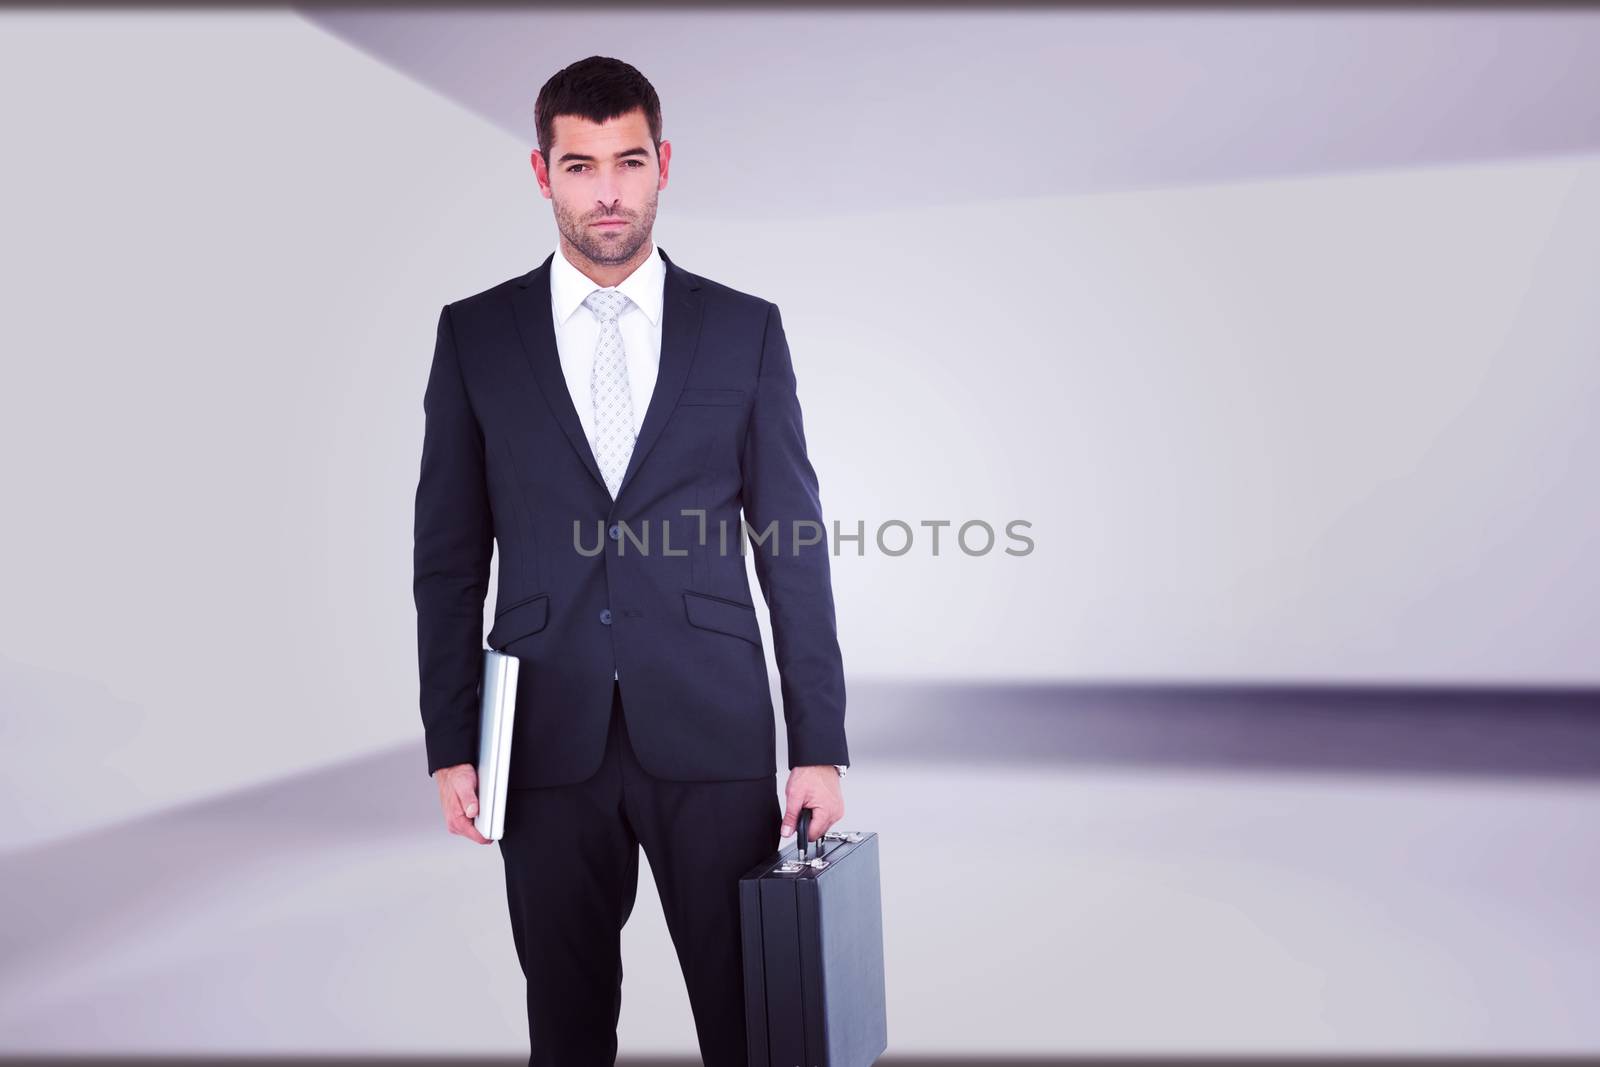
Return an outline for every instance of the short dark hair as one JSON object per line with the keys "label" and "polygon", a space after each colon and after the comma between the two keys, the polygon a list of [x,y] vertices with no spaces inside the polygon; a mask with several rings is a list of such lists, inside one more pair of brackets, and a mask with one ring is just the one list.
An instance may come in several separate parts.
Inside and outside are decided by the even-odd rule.
{"label": "short dark hair", "polygon": [[662,126],[660,101],[654,88],[641,72],[623,60],[596,55],[574,62],[553,75],[540,90],[535,105],[535,121],[539,149],[548,167],[552,164],[549,153],[553,143],[555,117],[559,115],[578,116],[600,124],[638,109],[643,110],[658,158]]}

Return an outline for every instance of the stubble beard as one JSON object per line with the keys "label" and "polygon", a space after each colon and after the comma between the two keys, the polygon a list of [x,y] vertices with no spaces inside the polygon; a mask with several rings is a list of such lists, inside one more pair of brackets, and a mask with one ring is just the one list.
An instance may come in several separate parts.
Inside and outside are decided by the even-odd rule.
{"label": "stubble beard", "polygon": [[568,243],[591,262],[601,266],[613,266],[625,263],[635,256],[651,237],[659,196],[653,196],[635,216],[627,220],[628,224],[623,232],[608,237],[588,224],[601,216],[591,212],[578,216],[570,213],[557,204],[556,213],[559,230]]}

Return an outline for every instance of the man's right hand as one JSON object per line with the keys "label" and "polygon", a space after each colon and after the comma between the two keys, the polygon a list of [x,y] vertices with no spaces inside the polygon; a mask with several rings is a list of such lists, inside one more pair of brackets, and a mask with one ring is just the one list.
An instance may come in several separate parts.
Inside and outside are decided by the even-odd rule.
{"label": "man's right hand", "polygon": [[478,812],[476,767],[471,762],[437,769],[433,775],[439,786],[441,805],[447,827],[451,833],[460,835],[480,844],[492,844],[493,842],[479,834],[473,822]]}

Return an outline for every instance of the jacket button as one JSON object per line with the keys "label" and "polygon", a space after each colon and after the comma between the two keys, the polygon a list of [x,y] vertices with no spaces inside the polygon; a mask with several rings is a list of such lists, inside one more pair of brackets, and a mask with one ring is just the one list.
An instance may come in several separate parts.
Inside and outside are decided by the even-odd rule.
{"label": "jacket button", "polygon": [[606,608],[601,611],[599,615],[599,619],[603,624],[610,625],[612,621],[612,613],[610,609]]}
{"label": "jacket button", "polygon": [[616,540],[620,540],[620,528],[619,524],[613,523],[609,528],[608,532],[611,539]]}

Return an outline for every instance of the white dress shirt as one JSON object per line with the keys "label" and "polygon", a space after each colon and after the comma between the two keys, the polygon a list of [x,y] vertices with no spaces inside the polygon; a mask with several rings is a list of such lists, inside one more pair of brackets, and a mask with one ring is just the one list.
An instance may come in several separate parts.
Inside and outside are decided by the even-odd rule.
{"label": "white dress shirt", "polygon": [[[551,304],[560,363],[575,408],[592,450],[595,446],[591,376],[599,338],[600,322],[582,303],[594,291],[603,288],[574,266],[558,247],[551,268]],[[635,435],[640,431],[658,375],[665,274],[665,263],[653,244],[651,255],[613,288],[627,296],[631,302],[618,319],[632,400]]]}
{"label": "white dress shirt", "polygon": [[[560,363],[575,408],[591,450],[595,450],[593,401],[591,395],[591,378],[601,323],[584,305],[585,298],[602,287],[572,264],[557,246],[550,274],[552,315]],[[633,405],[634,434],[640,431],[658,377],[666,263],[652,242],[651,255],[613,288],[627,296],[631,303],[618,318]],[[845,765],[835,765],[843,776]]]}

